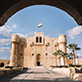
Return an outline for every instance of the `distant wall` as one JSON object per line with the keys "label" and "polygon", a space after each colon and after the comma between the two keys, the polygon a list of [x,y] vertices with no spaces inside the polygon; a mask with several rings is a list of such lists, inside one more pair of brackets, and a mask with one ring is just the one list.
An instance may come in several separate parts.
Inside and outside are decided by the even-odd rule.
{"label": "distant wall", "polygon": [[5,67],[6,64],[9,64],[9,60],[0,60],[0,68],[3,63]]}
{"label": "distant wall", "polygon": [[82,58],[79,58],[79,64],[82,65]]}

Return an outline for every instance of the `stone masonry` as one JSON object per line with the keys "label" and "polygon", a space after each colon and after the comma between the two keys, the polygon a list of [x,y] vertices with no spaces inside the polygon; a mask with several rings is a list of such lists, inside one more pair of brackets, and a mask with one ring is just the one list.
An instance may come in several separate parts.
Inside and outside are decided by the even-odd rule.
{"label": "stone masonry", "polygon": [[55,67],[56,63],[56,59],[58,63],[58,67],[60,64],[63,65],[64,65],[63,60],[63,58],[61,58],[61,63],[60,62],[59,57],[56,58],[53,54],[55,51],[59,49],[65,52],[67,52],[66,47],[67,42],[66,35],[59,35],[59,37],[57,38],[51,38],[48,36],[44,36],[44,33],[42,32],[35,32],[33,37],[24,38],[20,38],[19,35],[13,34],[12,37],[12,41],[11,39],[12,45],[11,55],[10,64],[8,65],[13,66],[17,66],[15,67],[19,66],[28,67],[38,66],[42,66],[49,67],[54,65]]}

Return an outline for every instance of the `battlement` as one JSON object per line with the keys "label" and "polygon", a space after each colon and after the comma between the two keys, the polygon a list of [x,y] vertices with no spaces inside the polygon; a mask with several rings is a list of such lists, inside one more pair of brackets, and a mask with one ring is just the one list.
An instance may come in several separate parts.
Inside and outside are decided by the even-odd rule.
{"label": "battlement", "polygon": [[13,34],[12,33],[12,37],[11,42],[15,42],[19,43],[19,35]]}
{"label": "battlement", "polygon": [[59,35],[59,37],[66,37],[66,35]]}
{"label": "battlement", "polygon": [[58,43],[63,43],[61,42],[67,43],[67,40],[66,35],[59,35],[58,39]]}
{"label": "battlement", "polygon": [[44,33],[42,32],[36,32],[35,31],[34,36],[43,36]]}

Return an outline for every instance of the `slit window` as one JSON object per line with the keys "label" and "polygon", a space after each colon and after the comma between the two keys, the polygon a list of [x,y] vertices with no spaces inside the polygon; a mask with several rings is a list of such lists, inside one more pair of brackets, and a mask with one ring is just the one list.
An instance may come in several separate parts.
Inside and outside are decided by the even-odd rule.
{"label": "slit window", "polygon": [[42,41],[42,37],[40,37],[40,44]]}
{"label": "slit window", "polygon": [[34,56],[33,52],[32,55],[33,56]]}
{"label": "slit window", "polygon": [[48,55],[46,52],[46,57]]}
{"label": "slit window", "polygon": [[36,37],[36,41],[38,44],[38,37]]}
{"label": "slit window", "polygon": [[22,52],[20,55],[23,56]]}

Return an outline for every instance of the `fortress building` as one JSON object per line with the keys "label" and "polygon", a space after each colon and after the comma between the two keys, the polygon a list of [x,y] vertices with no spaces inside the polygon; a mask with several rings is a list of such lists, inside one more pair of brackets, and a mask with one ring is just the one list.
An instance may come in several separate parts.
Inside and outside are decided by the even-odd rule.
{"label": "fortress building", "polygon": [[46,67],[55,66],[56,64],[56,59],[58,63],[57,62],[58,67],[60,64],[63,65],[63,58],[61,58],[61,63],[58,56],[57,59],[53,54],[55,51],[59,49],[65,52],[67,52],[66,47],[67,42],[66,35],[59,35],[59,37],[57,38],[51,38],[48,36],[44,36],[43,32],[35,32],[33,37],[28,37],[27,39],[23,38],[20,38],[19,35],[13,34],[12,37],[12,41],[11,39],[12,44],[11,57],[10,62],[10,66],[17,66],[30,67],[37,66],[41,66],[41,65]]}

